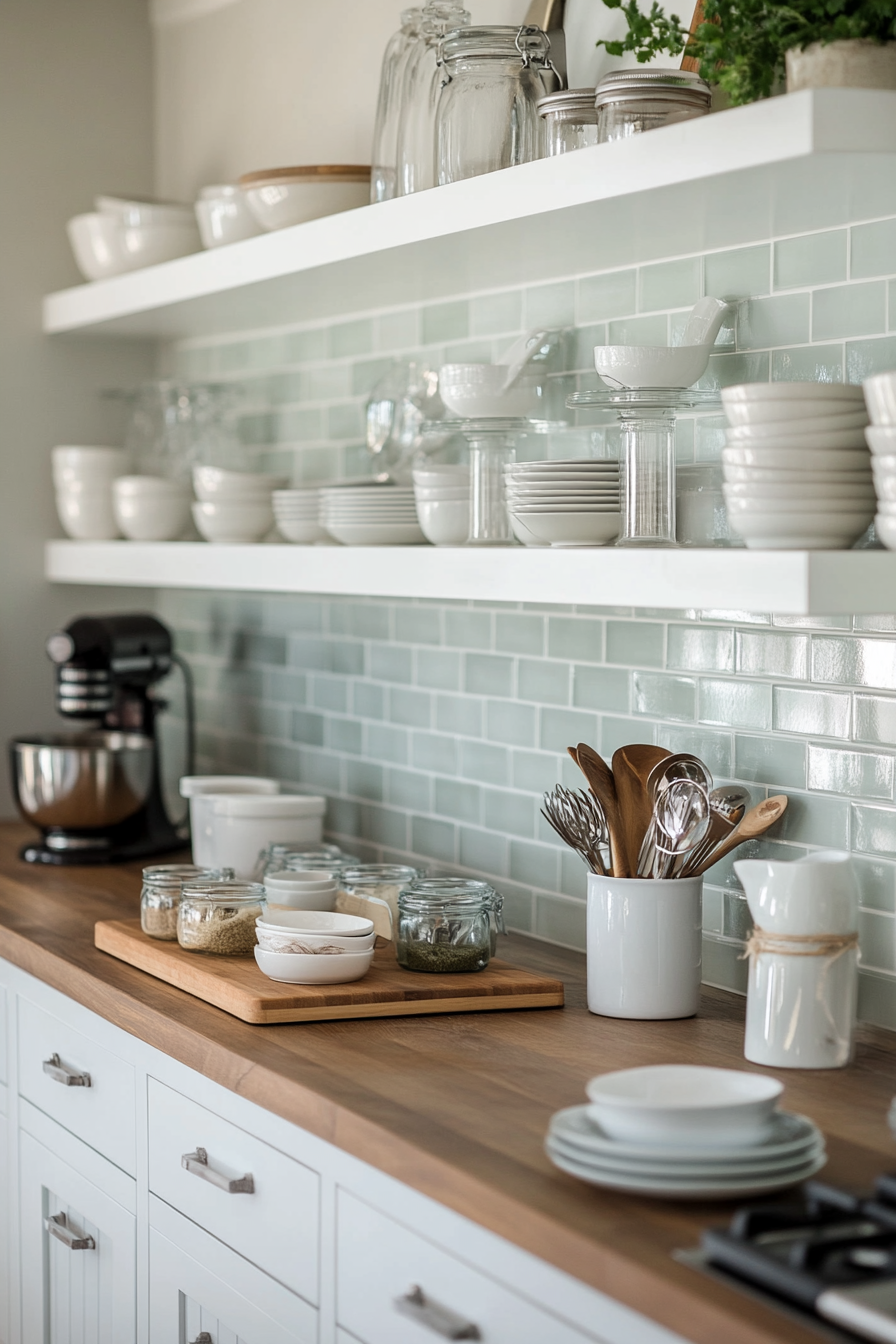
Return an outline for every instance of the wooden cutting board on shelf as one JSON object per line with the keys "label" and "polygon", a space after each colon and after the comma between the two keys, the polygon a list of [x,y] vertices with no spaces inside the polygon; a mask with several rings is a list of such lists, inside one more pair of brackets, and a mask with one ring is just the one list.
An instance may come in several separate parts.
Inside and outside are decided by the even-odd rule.
{"label": "wooden cutting board on shelf", "polygon": [[274,982],[263,975],[252,958],[186,952],[175,942],[163,942],[143,934],[139,919],[96,922],[94,946],[251,1024],[260,1024],[551,1007],[564,1005],[563,983],[519,968],[495,958],[483,972],[456,974],[425,974],[405,971],[397,965],[392,944],[377,949],[370,972],[360,981],[338,985],[301,986]]}

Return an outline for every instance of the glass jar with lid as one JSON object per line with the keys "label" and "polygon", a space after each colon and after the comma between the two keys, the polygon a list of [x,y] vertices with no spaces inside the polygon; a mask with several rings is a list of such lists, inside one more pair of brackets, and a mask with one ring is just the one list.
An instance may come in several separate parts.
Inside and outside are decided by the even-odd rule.
{"label": "glass jar with lid", "polygon": [[399,965],[408,970],[432,973],[458,973],[479,971],[488,966],[492,951],[492,918],[500,915],[500,906],[496,912],[494,890],[486,883],[459,879],[425,879],[412,883],[400,892],[398,900],[399,911],[396,938],[396,952]]}
{"label": "glass jar with lid", "polygon": [[565,90],[550,94],[538,101],[537,110],[542,121],[544,150],[548,157],[569,152],[598,143],[598,110],[595,105],[595,88],[578,88]]}
{"label": "glass jar with lid", "polygon": [[601,79],[595,90],[595,106],[598,113],[598,143],[619,140],[670,124],[706,115],[711,109],[711,90],[709,84],[694,72],[681,69],[641,68],[615,71]]}
{"label": "glass jar with lid", "polygon": [[328,863],[345,863],[346,857],[339,846],[328,844],[310,845],[307,840],[289,842],[272,842],[261,851],[255,875],[258,879],[284,870],[292,859],[306,859]]}
{"label": "glass jar with lid", "polygon": [[367,864],[344,869],[339,878],[341,889],[348,894],[363,897],[371,897],[385,902],[390,908],[394,925],[398,917],[398,897],[401,890],[422,876],[418,869],[405,865]]}
{"label": "glass jar with lid", "polygon": [[436,115],[436,155],[440,185],[524,163],[541,157],[540,128],[536,107],[540,98],[559,89],[562,82],[550,61],[550,41],[546,33],[533,25],[472,27],[447,33],[438,50],[444,76]]}
{"label": "glass jar with lid", "polygon": [[234,875],[233,869],[213,869],[191,864],[168,864],[144,867],[141,895],[141,927],[144,933],[159,940],[177,941],[177,914],[184,884],[201,880],[216,881],[232,879]]}
{"label": "glass jar with lid", "polygon": [[264,914],[266,907],[264,887],[260,884],[231,881],[217,882],[204,880],[183,886],[177,920],[177,940],[181,947],[192,952],[204,952],[222,955],[251,955],[256,944],[256,919]]}

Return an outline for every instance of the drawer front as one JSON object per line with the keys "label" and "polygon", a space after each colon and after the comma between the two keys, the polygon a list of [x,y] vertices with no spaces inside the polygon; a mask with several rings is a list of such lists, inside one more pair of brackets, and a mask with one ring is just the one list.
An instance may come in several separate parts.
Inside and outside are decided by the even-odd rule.
{"label": "drawer front", "polygon": [[[449,1326],[476,1326],[479,1338],[488,1344],[584,1344],[594,1340],[516,1295],[511,1290],[464,1264],[447,1252],[340,1189],[337,1207],[337,1323],[365,1344],[433,1344],[438,1337],[468,1337],[451,1333]],[[395,1303],[414,1295],[411,1290],[418,1288],[423,1300],[404,1301],[405,1312]]]}
{"label": "drawer front", "polygon": [[[149,1085],[149,1190],[309,1302],[317,1304],[319,1273],[320,1180],[317,1174],[229,1121],[151,1078]],[[222,1188],[229,1182],[246,1185],[245,1177],[251,1177],[252,1192]],[[202,1149],[207,1157],[205,1164],[195,1156]],[[184,1156],[191,1155],[189,1169],[183,1165]]]}
{"label": "drawer front", "polygon": [[[19,1000],[19,1090],[21,1095],[132,1176],[136,1170],[136,1144],[135,1069],[130,1063],[20,995]],[[66,1084],[64,1078],[89,1079],[89,1086]]]}

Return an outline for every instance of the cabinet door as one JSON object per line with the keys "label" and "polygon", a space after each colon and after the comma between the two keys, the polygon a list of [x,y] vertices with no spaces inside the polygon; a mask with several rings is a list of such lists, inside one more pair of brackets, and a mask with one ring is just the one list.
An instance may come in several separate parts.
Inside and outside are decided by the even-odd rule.
{"label": "cabinet door", "polygon": [[136,1333],[135,1216],[30,1135],[20,1131],[22,1344],[132,1344]]}
{"label": "cabinet door", "polygon": [[8,1225],[10,1213],[8,1151],[8,1122],[5,1114],[0,1114],[0,1341],[9,1340],[9,1290],[11,1279],[9,1265],[10,1242]]}

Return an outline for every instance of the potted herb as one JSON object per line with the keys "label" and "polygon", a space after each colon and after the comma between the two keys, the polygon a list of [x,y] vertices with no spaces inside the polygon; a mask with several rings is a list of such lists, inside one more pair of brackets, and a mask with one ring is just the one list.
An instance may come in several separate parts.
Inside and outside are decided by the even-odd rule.
{"label": "potted herb", "polygon": [[786,74],[788,92],[822,86],[896,88],[896,0],[718,0],[704,0],[689,33],[676,14],[667,14],[657,0],[653,0],[650,10],[642,11],[638,0],[602,0],[608,8],[623,10],[629,29],[623,41],[599,41],[612,56],[632,52],[642,63],[664,53],[674,56],[686,51],[688,63],[710,82],[720,85],[735,106],[767,97]]}

